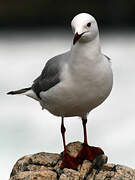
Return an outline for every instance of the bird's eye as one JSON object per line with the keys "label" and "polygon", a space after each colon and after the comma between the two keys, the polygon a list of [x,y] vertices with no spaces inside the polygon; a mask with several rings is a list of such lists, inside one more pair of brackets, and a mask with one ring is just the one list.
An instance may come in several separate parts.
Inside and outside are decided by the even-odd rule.
{"label": "bird's eye", "polygon": [[91,25],[90,21],[87,25],[87,27],[90,27]]}

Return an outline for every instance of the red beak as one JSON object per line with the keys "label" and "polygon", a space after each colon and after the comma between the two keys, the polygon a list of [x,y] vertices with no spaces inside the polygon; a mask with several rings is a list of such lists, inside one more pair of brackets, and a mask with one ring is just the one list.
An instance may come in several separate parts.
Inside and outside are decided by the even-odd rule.
{"label": "red beak", "polygon": [[73,43],[74,46],[75,44],[81,37],[83,33],[81,34],[76,33],[74,36]]}

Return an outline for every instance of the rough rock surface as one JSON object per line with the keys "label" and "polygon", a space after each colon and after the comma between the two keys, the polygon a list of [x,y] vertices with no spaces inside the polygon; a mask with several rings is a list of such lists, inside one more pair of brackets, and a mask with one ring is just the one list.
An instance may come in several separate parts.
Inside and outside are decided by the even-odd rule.
{"label": "rough rock surface", "polygon": [[[103,157],[101,165],[99,169],[95,169],[95,161],[93,164],[89,161],[88,160],[84,160],[82,165],[79,165],[78,170],[66,169],[68,168],[61,169],[60,167],[63,157],[63,153],[59,154],[41,152],[36,154],[32,155],[25,156],[17,161],[13,168],[13,169],[10,176],[10,180],[63,180],[114,180],[135,180],[135,170],[132,169],[125,166],[120,165],[108,164],[103,164],[107,161],[104,154]],[[83,145],[79,142],[75,142],[67,145],[68,153],[74,157],[76,157],[78,153],[81,149]]]}

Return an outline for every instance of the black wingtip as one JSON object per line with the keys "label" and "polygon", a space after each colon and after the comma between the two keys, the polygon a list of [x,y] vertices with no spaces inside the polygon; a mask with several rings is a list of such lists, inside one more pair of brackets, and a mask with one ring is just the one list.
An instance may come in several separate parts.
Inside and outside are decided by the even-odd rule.
{"label": "black wingtip", "polygon": [[6,94],[8,95],[14,95],[15,94],[14,91],[11,91]]}
{"label": "black wingtip", "polygon": [[26,88],[14,91],[11,91],[7,93],[7,95],[11,95],[22,94],[26,92],[32,88],[30,87],[31,88]]}

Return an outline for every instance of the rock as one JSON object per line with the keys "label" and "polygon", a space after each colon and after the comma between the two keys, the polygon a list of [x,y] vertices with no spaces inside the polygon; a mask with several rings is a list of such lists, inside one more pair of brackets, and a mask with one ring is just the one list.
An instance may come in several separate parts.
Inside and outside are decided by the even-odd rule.
{"label": "rock", "polygon": [[[63,180],[84,180],[82,179],[89,180],[135,180],[135,170],[132,169],[125,166],[119,165],[109,164],[105,164],[107,161],[107,156],[103,155],[99,157],[92,163],[88,160],[84,160],[82,164],[78,166],[78,170],[68,169],[66,168],[62,169],[60,168],[63,157],[63,152],[59,154],[41,152],[36,154],[32,155],[25,156],[17,161],[13,168],[13,169],[10,176],[10,180],[58,180],[56,179]],[[77,155],[80,151],[82,147],[82,143],[78,142],[74,142],[67,145],[67,147],[68,153],[74,157],[78,156]]]}
{"label": "rock", "polygon": [[61,174],[59,179],[62,180],[79,180],[80,178],[80,173],[77,171],[70,169],[65,168],[64,170],[63,168],[63,173]]}

